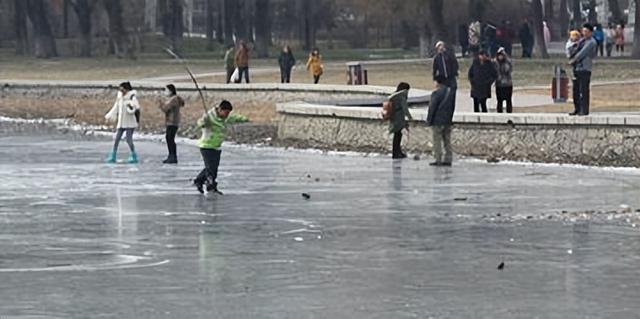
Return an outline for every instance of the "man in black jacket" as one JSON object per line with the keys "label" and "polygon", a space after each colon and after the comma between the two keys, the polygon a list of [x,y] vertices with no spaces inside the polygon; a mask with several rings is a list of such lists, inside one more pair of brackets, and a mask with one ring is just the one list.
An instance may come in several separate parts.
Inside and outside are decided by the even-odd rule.
{"label": "man in black jacket", "polygon": [[457,88],[457,78],[459,74],[459,65],[457,59],[453,50],[448,49],[445,43],[440,40],[435,46],[437,53],[433,59],[433,68],[432,75],[435,82],[441,81],[443,84],[451,89],[453,98],[453,106],[455,110],[455,100]]}
{"label": "man in black jacket", "polygon": [[[454,89],[446,86],[442,78],[437,78],[438,88],[431,94],[431,100],[429,104],[427,120],[427,125],[432,127],[433,139],[433,153],[435,158],[435,162],[429,164],[432,166],[452,166],[452,160],[451,138],[452,124],[452,120],[454,112]],[[442,147],[444,146],[445,151],[444,158],[442,155]]]}

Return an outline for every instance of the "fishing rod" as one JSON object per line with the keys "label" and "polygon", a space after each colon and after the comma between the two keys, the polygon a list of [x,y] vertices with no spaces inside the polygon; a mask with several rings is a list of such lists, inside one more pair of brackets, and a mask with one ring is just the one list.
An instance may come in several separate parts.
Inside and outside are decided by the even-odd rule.
{"label": "fishing rod", "polygon": [[169,48],[165,48],[165,51],[170,55],[176,59],[181,63],[182,63],[194,84],[198,92],[202,102],[205,113],[206,114],[208,114],[208,112],[205,99],[202,90],[201,90],[197,81],[186,60],[181,57]]}

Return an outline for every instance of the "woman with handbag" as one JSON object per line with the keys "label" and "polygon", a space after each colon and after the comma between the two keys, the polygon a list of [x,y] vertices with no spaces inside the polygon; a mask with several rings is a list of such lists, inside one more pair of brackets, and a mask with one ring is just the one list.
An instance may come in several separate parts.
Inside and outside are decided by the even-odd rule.
{"label": "woman with handbag", "polygon": [[130,149],[130,155],[127,162],[131,164],[138,163],[138,159],[133,142],[133,133],[138,126],[140,110],[140,106],[136,96],[137,92],[134,90],[129,82],[122,82],[119,86],[116,100],[112,108],[104,117],[111,122],[116,122],[116,134],[112,152],[110,152],[106,160],[107,163],[115,163],[117,159],[117,152],[120,140],[126,131],[126,141]]}
{"label": "woman with handbag", "polygon": [[322,59],[318,48],[314,48],[310,55],[306,66],[307,66],[307,70],[310,71],[313,76],[314,80],[314,84],[318,84],[321,76],[323,74],[323,70]]}

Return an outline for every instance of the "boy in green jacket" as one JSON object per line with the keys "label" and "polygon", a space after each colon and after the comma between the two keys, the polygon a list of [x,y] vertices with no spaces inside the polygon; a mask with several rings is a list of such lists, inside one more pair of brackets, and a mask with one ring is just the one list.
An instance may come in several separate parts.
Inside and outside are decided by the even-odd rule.
{"label": "boy in green jacket", "polygon": [[221,153],[220,149],[227,133],[227,123],[233,123],[246,121],[245,117],[238,115],[229,116],[233,109],[232,105],[228,100],[223,100],[218,107],[208,112],[197,122],[197,126],[202,129],[202,136],[198,143],[205,166],[205,167],[193,181],[198,191],[204,195],[204,190],[203,186],[206,185],[207,192],[213,192],[222,194],[217,188],[217,182],[216,182]]}

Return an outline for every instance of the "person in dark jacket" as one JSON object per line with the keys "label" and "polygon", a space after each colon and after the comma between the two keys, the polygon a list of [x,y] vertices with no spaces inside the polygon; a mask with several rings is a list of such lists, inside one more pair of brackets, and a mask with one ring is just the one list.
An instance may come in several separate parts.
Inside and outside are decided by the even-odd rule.
{"label": "person in dark jacket", "polygon": [[285,46],[278,59],[281,75],[281,83],[290,83],[292,69],[296,62],[295,58],[289,46]]}
{"label": "person in dark jacket", "polygon": [[166,134],[166,139],[169,155],[163,162],[165,164],[178,164],[177,155],[177,147],[175,142],[175,138],[180,124],[181,117],[180,110],[185,104],[183,99],[177,95],[176,87],[172,84],[170,84],[165,87],[164,93],[166,97],[166,100],[159,103],[160,110],[165,114]]}
{"label": "person in dark jacket", "polygon": [[453,103],[455,109],[455,99],[457,91],[457,78],[459,74],[459,65],[456,57],[452,50],[449,50],[444,42],[440,41],[435,46],[437,53],[433,60],[433,68],[432,73],[433,79],[436,83],[440,78],[444,84],[453,90]]}
{"label": "person in dark jacket", "polygon": [[461,51],[462,57],[466,57],[469,51],[469,50],[468,27],[466,25],[462,24],[461,24],[458,29],[458,40],[459,44],[461,47]]}
{"label": "person in dark jacket", "polygon": [[468,72],[468,76],[471,86],[471,96],[474,102],[474,112],[478,112],[482,111],[484,113],[488,112],[486,103],[487,99],[491,98],[491,87],[493,83],[497,78],[497,72],[490,58],[486,52],[482,51],[473,62]]}
{"label": "person in dark jacket", "polygon": [[[455,91],[444,83],[442,78],[437,78],[438,88],[432,93],[426,122],[432,128],[433,140],[433,151],[435,162],[430,163],[431,166],[451,166],[452,162],[451,135],[452,122],[454,111],[454,99]],[[445,151],[443,158],[442,151],[443,146]]]}
{"label": "person in dark jacket", "polygon": [[512,71],[513,69],[511,60],[505,49],[501,47],[498,50],[496,58],[494,62],[497,73],[496,87],[497,107],[497,113],[503,113],[503,105],[506,101],[506,113],[512,113],[513,106],[512,101],[513,90]]}
{"label": "person in dark jacket", "polygon": [[519,36],[522,47],[522,58],[531,58],[533,49],[535,43],[534,36],[529,25],[528,19],[524,19],[521,27],[519,31]]}
{"label": "person in dark jacket", "polygon": [[403,135],[401,131],[405,130],[409,131],[409,124],[407,119],[412,120],[412,117],[408,107],[408,93],[410,89],[410,84],[401,81],[398,86],[396,92],[391,95],[388,99],[392,104],[392,112],[390,120],[389,132],[393,135],[393,140],[392,157],[395,159],[407,158],[406,154],[402,152],[401,145]]}

